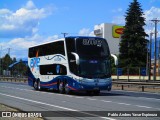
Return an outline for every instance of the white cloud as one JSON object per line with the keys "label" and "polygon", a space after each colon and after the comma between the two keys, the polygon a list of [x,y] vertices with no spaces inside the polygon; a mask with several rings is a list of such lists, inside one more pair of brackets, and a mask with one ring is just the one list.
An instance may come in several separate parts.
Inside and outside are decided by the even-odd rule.
{"label": "white cloud", "polygon": [[36,34],[34,35],[29,37],[19,38],[15,38],[11,40],[8,42],[2,42],[1,41],[0,46],[2,46],[5,51],[3,52],[2,56],[6,54],[7,52],[7,48],[11,48],[11,57],[23,58],[27,58],[28,52],[28,48],[32,46],[44,43],[51,41],[52,41],[59,38],[59,36],[57,35],[50,36],[45,38],[43,36]]}
{"label": "white cloud", "polygon": [[123,16],[114,16],[112,22],[111,23],[119,24],[124,25],[125,23],[125,17]]}
{"label": "white cloud", "polygon": [[80,30],[79,33],[80,36],[95,36],[93,31],[89,31],[91,30],[88,28],[84,28]]}
{"label": "white cloud", "polygon": [[45,40],[44,42],[52,41],[60,38],[59,37],[58,35],[52,35],[54,36],[50,36],[46,39]]}
{"label": "white cloud", "polygon": [[122,12],[123,9],[121,8],[116,8],[118,9],[113,9],[112,11],[113,13]]}
{"label": "white cloud", "polygon": [[145,11],[144,14],[145,14],[144,17],[145,17],[147,22],[148,22],[153,19],[158,18],[156,19],[160,19],[160,8],[152,7],[150,9]]}
{"label": "white cloud", "polygon": [[[153,8],[152,6],[149,10],[145,10],[144,15],[144,16],[146,19],[146,25],[145,30],[148,35],[151,33],[149,32],[154,32],[154,23],[150,20],[156,19],[160,20],[160,8],[157,8],[153,6]],[[158,33],[157,36],[160,37],[160,21],[157,25],[157,29]]]}
{"label": "white cloud", "polygon": [[[154,23],[150,21],[153,19],[159,19],[160,20],[160,8],[157,8],[153,6],[153,8],[152,6],[149,10],[145,10],[144,12],[144,16],[142,17],[145,17],[146,21],[145,31],[149,36],[150,32],[154,32]],[[125,17],[123,16],[115,16],[112,21],[112,23],[119,24],[120,24],[124,25],[125,23]],[[160,29],[159,25],[160,27],[160,22],[159,22],[157,26],[157,28],[158,34],[156,35],[160,36]]]}
{"label": "white cloud", "polygon": [[12,12],[10,10],[6,9],[0,9],[0,15],[3,15],[12,14]]}
{"label": "white cloud", "polygon": [[36,7],[32,1],[28,1],[25,7],[25,8],[29,9],[33,9],[36,8]]}
{"label": "white cloud", "polygon": [[31,35],[38,31],[38,26],[40,19],[44,18],[51,14],[52,13],[52,9],[49,7],[37,9],[36,7],[32,1],[28,1],[25,6],[15,11],[15,12],[8,9],[0,9],[0,20],[1,18],[0,25],[0,37],[8,38],[17,37],[23,37]]}
{"label": "white cloud", "polygon": [[153,3],[158,2],[160,0],[151,0],[148,2]]}

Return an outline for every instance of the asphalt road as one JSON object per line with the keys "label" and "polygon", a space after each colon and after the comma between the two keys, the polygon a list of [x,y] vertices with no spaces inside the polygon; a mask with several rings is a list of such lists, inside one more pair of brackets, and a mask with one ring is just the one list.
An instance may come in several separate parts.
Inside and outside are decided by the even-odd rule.
{"label": "asphalt road", "polygon": [[[128,114],[134,113],[137,111],[142,111],[139,113],[147,112],[151,113],[151,111],[154,113],[160,112],[160,94],[152,93],[132,92],[113,90],[110,92],[106,91],[102,91],[99,96],[96,96],[88,95],[82,92],[80,93],[73,93],[72,95],[68,95],[56,93],[51,91],[36,91],[31,87],[26,84],[14,83],[0,82],[0,103],[8,105],[19,109],[23,111],[51,111],[45,114],[52,115],[51,117],[45,116],[45,119],[51,119],[55,120],[59,119],[64,120],[99,120],[103,119],[110,120],[129,120],[127,119],[135,120],[160,120],[160,117],[115,117],[114,111],[118,111],[120,112],[125,111],[126,113],[129,111],[133,111]],[[112,115],[113,116],[102,116],[102,115],[98,113],[107,114],[111,113]],[[52,117],[56,115],[51,113],[56,113],[57,114],[62,117]],[[82,116],[78,116],[77,117],[77,113],[80,115],[82,114]],[[69,111],[71,113],[63,112],[65,111]],[[73,116],[71,117],[66,117],[66,115],[69,116]],[[75,111],[76,113],[75,113],[71,111]],[[90,113],[89,111],[94,111]],[[61,111],[62,112],[57,112],[57,111]],[[88,116],[89,117],[84,117],[84,116]],[[97,113],[95,111],[99,111]]]}

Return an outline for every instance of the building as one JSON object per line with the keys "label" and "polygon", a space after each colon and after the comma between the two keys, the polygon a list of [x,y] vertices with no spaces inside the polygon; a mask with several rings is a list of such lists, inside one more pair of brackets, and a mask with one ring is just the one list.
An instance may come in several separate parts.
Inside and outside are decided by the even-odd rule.
{"label": "building", "polygon": [[103,24],[95,25],[94,28],[94,32],[95,36],[105,38],[107,41],[109,45],[110,51],[112,54],[117,54],[115,55],[119,54],[119,47],[120,37],[123,32],[124,27],[123,26],[115,25],[117,24],[105,23],[101,23]]}

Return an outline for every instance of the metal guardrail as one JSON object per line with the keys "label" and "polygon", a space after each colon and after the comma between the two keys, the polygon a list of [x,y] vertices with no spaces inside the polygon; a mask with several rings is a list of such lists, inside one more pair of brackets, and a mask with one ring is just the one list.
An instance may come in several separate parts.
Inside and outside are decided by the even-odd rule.
{"label": "metal guardrail", "polygon": [[159,83],[155,82],[131,82],[117,81],[112,81],[113,84],[121,85],[121,90],[124,90],[124,85],[129,85],[127,86],[132,85],[140,86],[142,90],[143,93],[145,88],[146,87],[151,86],[155,86],[160,87],[160,83],[158,82]]}
{"label": "metal guardrail", "polygon": [[24,78],[10,77],[0,77],[0,81],[4,81],[17,82],[24,82],[24,83],[28,81],[28,78]]}

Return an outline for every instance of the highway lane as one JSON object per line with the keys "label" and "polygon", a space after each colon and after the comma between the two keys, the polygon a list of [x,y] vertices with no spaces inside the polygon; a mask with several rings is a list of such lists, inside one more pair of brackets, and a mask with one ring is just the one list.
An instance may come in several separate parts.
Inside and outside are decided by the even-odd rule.
{"label": "highway lane", "polygon": [[[84,93],[75,93],[72,95],[66,95],[57,93],[42,91],[36,91],[31,87],[26,84],[0,82],[0,103],[6,104],[13,107],[18,108],[24,111],[77,111],[160,111],[160,95],[158,94],[144,93],[133,92],[119,91],[114,91],[114,90],[110,92],[104,91],[98,96],[89,96]],[[113,119],[122,120],[126,119],[127,120],[128,118],[129,117],[106,117],[105,119],[111,120]],[[137,119],[149,119],[147,120],[153,119],[157,120],[160,118],[144,118],[140,117],[142,118],[136,118]],[[92,118],[93,119],[104,119],[104,117],[98,117],[100,116]],[[90,118],[79,118],[75,117],[71,119],[92,119]],[[135,119],[135,116],[131,118],[129,118],[130,119]],[[72,118],[67,118],[70,119]]]}

